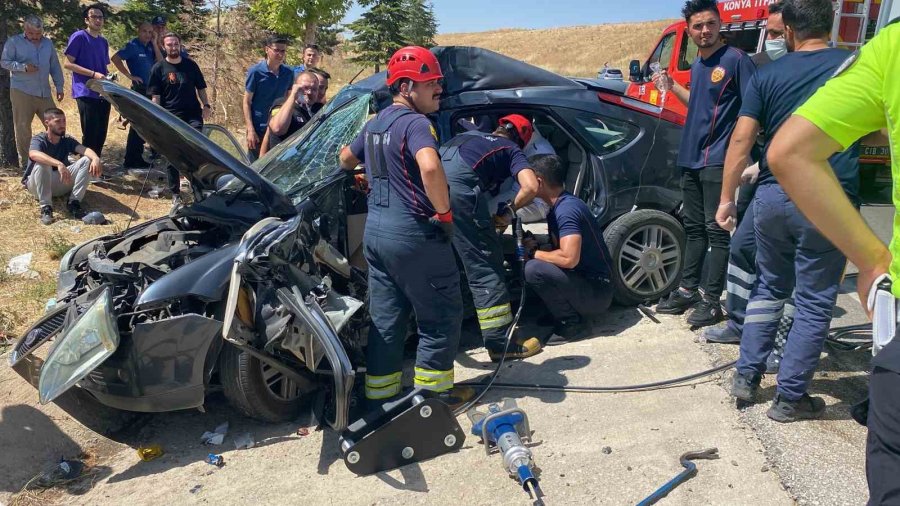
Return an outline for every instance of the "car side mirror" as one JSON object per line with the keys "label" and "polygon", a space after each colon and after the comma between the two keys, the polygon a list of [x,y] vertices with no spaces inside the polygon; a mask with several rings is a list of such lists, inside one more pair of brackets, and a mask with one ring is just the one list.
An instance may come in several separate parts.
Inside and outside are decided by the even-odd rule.
{"label": "car side mirror", "polygon": [[629,64],[629,80],[632,82],[641,82],[643,79],[640,62],[637,60],[631,60]]}

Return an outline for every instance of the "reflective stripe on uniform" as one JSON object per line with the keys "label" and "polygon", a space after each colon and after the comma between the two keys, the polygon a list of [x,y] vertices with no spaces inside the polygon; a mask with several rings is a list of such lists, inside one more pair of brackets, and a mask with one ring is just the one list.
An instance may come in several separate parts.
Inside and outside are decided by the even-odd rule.
{"label": "reflective stripe on uniform", "polygon": [[380,376],[366,375],[365,395],[367,399],[371,399],[376,400],[388,398],[399,394],[401,390],[401,372],[397,372],[391,374]]}
{"label": "reflective stripe on uniform", "polygon": [[778,300],[761,300],[751,301],[747,306],[744,323],[760,323],[780,320],[784,312],[784,306],[788,299],[782,299]]}
{"label": "reflective stripe on uniform", "polygon": [[481,330],[485,330],[497,328],[505,326],[512,322],[512,314],[511,307],[509,303],[499,305],[481,309],[476,309],[479,325]]}
{"label": "reflective stripe on uniform", "polygon": [[727,274],[736,278],[744,282],[752,285],[757,281],[757,277],[754,273],[749,273],[738,267],[732,263],[728,263]]}
{"label": "reflective stripe on uniform", "polygon": [[414,380],[415,386],[428,390],[439,392],[447,391],[452,389],[454,381],[454,369],[444,371],[432,370],[415,367],[415,378]]}
{"label": "reflective stripe on uniform", "polygon": [[762,310],[771,309],[780,311],[786,303],[787,299],[782,299],[778,300],[758,300],[752,301],[748,303],[747,310],[748,312],[752,310]]}
{"label": "reflective stripe on uniform", "polygon": [[751,294],[751,290],[730,281],[726,282],[726,291],[730,294],[734,295],[744,300],[749,300]]}

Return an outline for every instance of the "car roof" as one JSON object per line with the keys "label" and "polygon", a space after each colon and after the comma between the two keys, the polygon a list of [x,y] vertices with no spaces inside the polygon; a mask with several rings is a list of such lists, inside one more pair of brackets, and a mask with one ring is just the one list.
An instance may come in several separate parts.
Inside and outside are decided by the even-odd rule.
{"label": "car roof", "polygon": [[[531,87],[568,87],[580,89],[585,88],[581,84],[555,73],[483,48],[464,46],[439,46],[431,49],[439,61],[444,78],[444,86],[443,99],[472,91],[484,91]],[[385,82],[387,72],[379,72],[355,84],[356,86],[377,91],[388,91]]]}

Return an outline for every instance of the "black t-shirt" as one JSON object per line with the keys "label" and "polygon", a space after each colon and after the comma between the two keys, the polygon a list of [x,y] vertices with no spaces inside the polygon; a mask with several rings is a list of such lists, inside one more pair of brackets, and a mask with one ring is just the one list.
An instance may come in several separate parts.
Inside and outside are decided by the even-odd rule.
{"label": "black t-shirt", "polygon": [[[286,132],[282,135],[277,135],[269,128],[269,150],[294,133],[299,130],[308,122],[312,115],[306,107],[300,106],[295,103],[291,112],[290,123]],[[282,97],[275,100],[271,109],[270,115],[270,119],[277,115],[281,108],[284,105],[286,98]]]}
{"label": "black t-shirt", "polygon": [[149,95],[159,95],[161,106],[184,121],[202,117],[202,109],[196,92],[207,87],[199,66],[191,59],[183,57],[177,65],[164,60],[156,63],[151,70],[147,90]]}
{"label": "black t-shirt", "polygon": [[[42,132],[32,137],[29,150],[39,151],[55,159],[68,166],[68,154],[76,153],[76,149],[80,144],[72,137],[68,135],[63,136],[58,143],[54,144],[50,142],[46,132]],[[22,179],[23,184],[26,184],[35,164],[33,160],[29,159],[24,175]]]}
{"label": "black t-shirt", "polygon": [[[743,98],[740,116],[747,116],[758,121],[762,130],[766,132],[766,149],[782,124],[822,86],[826,83],[841,64],[852,54],[842,49],[825,48],[821,50],[792,52],[760,69],[751,79]],[[850,200],[858,201],[859,180],[858,145],[854,144],[846,151],[834,155],[828,160]],[[767,157],[765,152],[760,163],[759,185],[777,183],[769,168]]]}

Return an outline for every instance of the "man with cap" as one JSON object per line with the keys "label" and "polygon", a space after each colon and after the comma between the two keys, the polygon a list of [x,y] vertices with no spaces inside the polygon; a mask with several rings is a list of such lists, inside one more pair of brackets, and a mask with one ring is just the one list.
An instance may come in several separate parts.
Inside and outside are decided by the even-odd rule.
{"label": "man with cap", "polygon": [[393,98],[393,104],[378,112],[352,143],[340,152],[340,166],[348,171],[364,163],[369,184],[368,209],[364,238],[364,253],[369,266],[368,275],[371,324],[368,338],[365,395],[371,408],[400,395],[404,345],[410,313],[414,311],[419,338],[415,366],[414,385],[452,404],[461,403],[472,394],[471,389],[454,389],[454,360],[459,342],[463,310],[459,274],[451,243],[454,229],[447,179],[440,159],[437,133],[426,116],[439,110],[443,75],[437,58],[425,48],[412,46],[397,50],[388,62],[386,83]]}
{"label": "man with cap", "polygon": [[[163,59],[163,55],[154,40],[156,33],[151,23],[145,22],[138,25],[138,36],[130,41],[111,58],[112,62],[121,73],[132,82],[131,89],[147,97],[147,87],[150,71],[155,62]],[[132,126],[127,137],[124,164],[126,168],[146,168],[150,165],[143,159],[143,151],[144,141]]]}
{"label": "man with cap", "polygon": [[474,130],[457,135],[441,148],[441,159],[450,187],[450,203],[454,213],[454,228],[453,245],[464,266],[484,343],[492,360],[499,361],[504,354],[509,358],[527,358],[540,352],[542,343],[536,338],[517,337],[506,349],[506,336],[513,319],[510,299],[505,283],[502,246],[492,219],[495,210],[489,209],[490,194],[495,193],[508,178],[515,178],[520,188],[514,199],[505,205],[505,213],[511,214],[532,201],[538,190],[537,180],[522,150],[532,137],[533,127],[529,119],[517,114],[511,114],[501,118],[496,129],[490,135]]}

